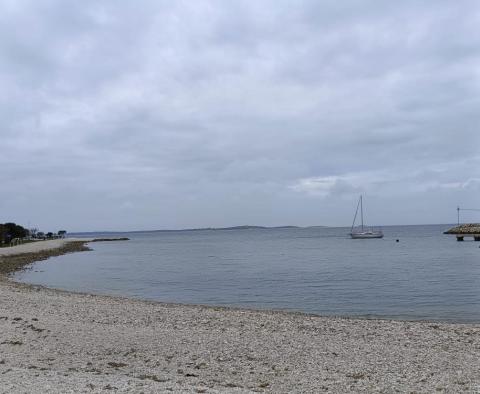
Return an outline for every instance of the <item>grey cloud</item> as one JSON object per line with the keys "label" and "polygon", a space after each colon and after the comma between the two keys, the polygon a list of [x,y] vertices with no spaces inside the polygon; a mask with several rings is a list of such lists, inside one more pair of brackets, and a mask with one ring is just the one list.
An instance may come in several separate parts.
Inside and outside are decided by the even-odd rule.
{"label": "grey cloud", "polygon": [[[351,203],[362,191],[378,209],[377,223],[449,221],[451,207],[463,202],[475,206],[480,156],[478,59],[480,8],[475,1],[423,3],[419,2],[337,1],[232,1],[169,2],[145,1],[138,3],[48,1],[3,2],[0,17],[0,138],[1,183],[4,187],[22,190],[0,202],[0,213],[7,219],[76,230],[183,227],[244,224],[349,224]],[[392,211],[386,207],[406,205],[418,216]],[[425,208],[434,195],[439,195],[428,214]]]}

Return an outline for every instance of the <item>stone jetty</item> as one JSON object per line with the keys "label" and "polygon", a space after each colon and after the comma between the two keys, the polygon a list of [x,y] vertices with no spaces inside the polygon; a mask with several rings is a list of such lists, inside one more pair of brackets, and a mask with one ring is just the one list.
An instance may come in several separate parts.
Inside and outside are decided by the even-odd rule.
{"label": "stone jetty", "polygon": [[463,241],[465,237],[473,237],[475,241],[480,241],[480,223],[471,223],[467,224],[463,224],[453,227],[443,233],[448,234],[456,235],[458,241]]}

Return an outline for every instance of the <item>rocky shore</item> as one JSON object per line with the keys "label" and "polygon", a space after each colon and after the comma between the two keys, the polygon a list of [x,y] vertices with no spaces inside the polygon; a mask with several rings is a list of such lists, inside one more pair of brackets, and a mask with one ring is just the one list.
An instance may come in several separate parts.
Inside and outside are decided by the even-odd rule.
{"label": "rocky shore", "polygon": [[273,393],[364,392],[480,392],[480,325],[357,319],[331,318],[302,314],[155,303],[119,298],[72,293],[15,283],[6,278],[8,273],[37,259],[86,248],[85,241],[64,244],[63,249],[52,249],[31,253],[0,255],[0,393],[33,392],[63,393],[68,392],[96,393],[107,392],[156,393],[160,392],[231,393],[269,392]]}

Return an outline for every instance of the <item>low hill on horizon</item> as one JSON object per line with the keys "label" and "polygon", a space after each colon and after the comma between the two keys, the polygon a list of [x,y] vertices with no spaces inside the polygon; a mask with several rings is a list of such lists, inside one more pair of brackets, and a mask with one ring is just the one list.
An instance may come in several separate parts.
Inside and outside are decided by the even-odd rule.
{"label": "low hill on horizon", "polygon": [[239,225],[241,226],[221,227],[193,228],[181,229],[169,229],[147,230],[120,231],[97,231],[75,232],[70,233],[70,235],[92,234],[96,233],[107,234],[132,233],[142,233],[165,232],[171,232],[194,231],[214,231],[237,230],[251,230],[258,229],[256,230],[269,229],[289,229],[312,228],[325,228],[329,226],[304,226],[306,227],[290,225],[278,226],[267,226],[245,225]]}

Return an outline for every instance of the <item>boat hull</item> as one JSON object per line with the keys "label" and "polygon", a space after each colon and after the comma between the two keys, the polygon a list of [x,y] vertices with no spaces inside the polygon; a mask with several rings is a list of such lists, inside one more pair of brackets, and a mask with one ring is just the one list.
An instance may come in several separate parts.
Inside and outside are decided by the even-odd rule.
{"label": "boat hull", "polygon": [[350,233],[351,238],[354,239],[376,239],[383,238],[383,236],[384,236],[382,232],[378,232],[374,231],[376,232],[368,232]]}

